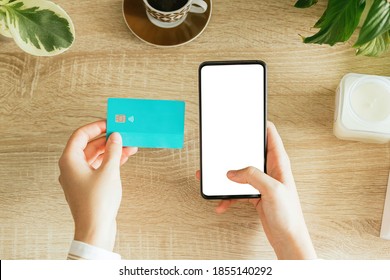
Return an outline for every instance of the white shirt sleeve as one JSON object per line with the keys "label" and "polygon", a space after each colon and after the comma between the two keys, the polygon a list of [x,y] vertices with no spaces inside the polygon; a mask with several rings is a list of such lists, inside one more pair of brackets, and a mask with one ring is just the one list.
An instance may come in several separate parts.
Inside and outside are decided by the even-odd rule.
{"label": "white shirt sleeve", "polygon": [[74,240],[73,240],[69,251],[67,259],[70,260],[119,260],[122,258],[119,254],[97,247],[90,245],[86,243]]}

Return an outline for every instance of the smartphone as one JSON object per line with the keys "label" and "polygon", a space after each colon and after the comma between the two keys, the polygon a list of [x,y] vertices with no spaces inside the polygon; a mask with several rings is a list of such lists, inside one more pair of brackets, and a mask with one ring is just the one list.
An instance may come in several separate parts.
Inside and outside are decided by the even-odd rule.
{"label": "smartphone", "polygon": [[226,175],[229,170],[241,169],[252,165],[265,173],[266,155],[266,101],[267,97],[266,64],[262,61],[255,61],[211,61],[202,63],[199,68],[200,147],[201,193],[204,198],[210,199],[257,198],[261,196],[258,190],[248,184],[238,184],[228,179]]}

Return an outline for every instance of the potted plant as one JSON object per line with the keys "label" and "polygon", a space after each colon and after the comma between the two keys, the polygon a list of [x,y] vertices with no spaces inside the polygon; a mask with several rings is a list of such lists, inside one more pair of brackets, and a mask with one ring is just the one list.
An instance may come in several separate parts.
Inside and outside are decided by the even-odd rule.
{"label": "potted plant", "polygon": [[[361,27],[356,42],[352,45],[356,50],[356,54],[370,56],[378,56],[387,51],[390,45],[390,0],[373,0],[369,1],[363,0],[328,0],[327,8],[313,27],[320,28],[318,32],[312,36],[308,37],[303,37],[303,43],[328,44],[332,46],[339,42],[346,42],[358,27],[362,18],[363,23]],[[307,8],[317,3],[318,0],[298,0],[294,7],[303,8]]]}
{"label": "potted plant", "polygon": [[16,43],[21,49],[30,54],[38,56],[51,56],[59,54],[69,49],[74,42],[75,34],[74,26],[68,14],[59,6],[50,1],[42,0],[0,0],[0,34],[13,38]]}

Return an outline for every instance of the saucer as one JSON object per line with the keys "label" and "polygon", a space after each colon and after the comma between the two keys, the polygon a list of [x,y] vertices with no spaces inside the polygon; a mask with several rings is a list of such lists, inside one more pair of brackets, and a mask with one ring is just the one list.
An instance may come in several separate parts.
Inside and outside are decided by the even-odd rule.
{"label": "saucer", "polygon": [[208,24],[211,16],[212,5],[211,0],[204,0],[208,5],[207,11],[204,13],[188,13],[187,17],[183,23],[176,27],[172,28],[162,28],[151,23],[146,14],[145,8],[143,0],[123,0],[123,14],[126,24],[133,34],[141,40],[149,44],[161,47],[171,47],[185,44],[197,38],[204,30]]}

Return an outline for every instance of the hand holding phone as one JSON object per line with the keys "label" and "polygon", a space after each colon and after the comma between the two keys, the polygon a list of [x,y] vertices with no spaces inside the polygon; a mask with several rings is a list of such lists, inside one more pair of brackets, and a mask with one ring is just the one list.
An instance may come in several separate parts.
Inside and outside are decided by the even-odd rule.
{"label": "hand holding phone", "polygon": [[[284,148],[282,140],[279,135],[276,128],[271,122],[267,122],[267,175],[254,167],[246,167],[242,169],[229,171],[227,177],[233,181],[242,184],[248,183],[261,192],[261,198],[244,199],[243,201],[247,201],[253,204],[258,214],[267,237],[271,245],[274,249],[278,259],[313,259],[317,258],[309,233],[306,226],[292,172],[289,158]],[[216,213],[223,213],[228,210],[231,205],[241,199],[228,199],[226,200],[221,200],[216,209]],[[200,180],[200,172],[198,171],[195,176]]]}
{"label": "hand holding phone", "polygon": [[263,61],[227,61],[225,62],[206,62],[200,65],[199,70],[200,123],[201,155],[201,192],[203,197],[209,199],[252,198],[260,197],[259,191],[249,185],[240,185],[228,179],[226,175],[229,170],[238,169],[248,166],[254,166],[260,170],[265,172],[265,152],[266,140],[265,128],[266,122],[266,67]]}

